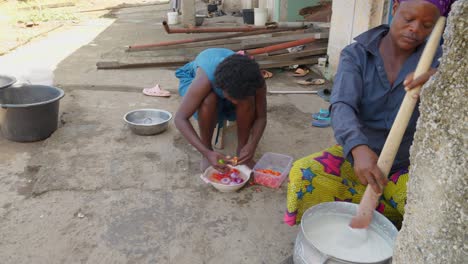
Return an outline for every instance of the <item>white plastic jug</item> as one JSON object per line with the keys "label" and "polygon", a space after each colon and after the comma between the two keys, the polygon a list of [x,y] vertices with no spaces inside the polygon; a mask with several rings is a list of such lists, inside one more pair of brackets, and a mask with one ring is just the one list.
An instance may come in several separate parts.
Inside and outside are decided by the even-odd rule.
{"label": "white plastic jug", "polygon": [[254,25],[257,26],[265,26],[266,22],[267,24],[268,16],[268,9],[266,8],[254,8]]}
{"label": "white plastic jug", "polygon": [[167,20],[169,21],[167,21],[169,25],[173,25],[178,24],[178,12],[168,12],[167,15]]}

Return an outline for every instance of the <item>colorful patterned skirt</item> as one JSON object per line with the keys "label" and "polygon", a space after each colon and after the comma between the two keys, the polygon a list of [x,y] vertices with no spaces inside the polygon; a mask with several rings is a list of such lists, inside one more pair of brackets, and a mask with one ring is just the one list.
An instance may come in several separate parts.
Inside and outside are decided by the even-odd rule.
{"label": "colorful patterned skirt", "polygon": [[[313,206],[324,202],[341,201],[346,202],[359,203],[364,193],[366,186],[362,185],[354,173],[351,163],[343,158],[343,151],[342,147],[337,145],[322,152],[315,153],[299,160],[295,161],[289,175],[288,191],[287,196],[287,210],[284,217],[285,224],[292,225],[300,223],[301,218],[304,212],[309,208]],[[404,168],[392,174],[389,178],[389,182],[384,191],[376,210],[384,215],[398,227],[400,226],[403,218],[404,208],[406,201],[406,186],[408,179],[408,168]]]}

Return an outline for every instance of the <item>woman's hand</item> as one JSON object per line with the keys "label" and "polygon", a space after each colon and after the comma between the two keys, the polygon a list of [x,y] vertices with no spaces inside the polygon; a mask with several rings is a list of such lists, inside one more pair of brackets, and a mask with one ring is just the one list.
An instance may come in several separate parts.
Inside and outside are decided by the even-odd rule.
{"label": "woman's hand", "polygon": [[366,185],[369,184],[373,189],[375,193],[380,194],[383,192],[382,188],[387,185],[388,179],[382,175],[381,171],[377,165],[378,157],[367,145],[360,145],[352,149],[352,153],[354,160],[354,170],[356,175],[362,184]]}
{"label": "woman's hand", "polygon": [[[411,73],[407,75],[403,83],[407,92],[414,88],[424,85],[429,79],[430,77],[436,73],[437,69],[433,68],[431,68],[425,73],[419,76],[418,78],[414,79],[414,72]],[[418,99],[419,97],[419,93],[413,96],[413,98]]]}
{"label": "woman's hand", "polygon": [[213,168],[221,172],[225,172],[228,169],[226,161],[227,160],[225,156],[222,154],[215,151],[209,151],[205,156]]}
{"label": "woman's hand", "polygon": [[253,159],[255,153],[256,147],[256,146],[250,143],[247,143],[247,144],[243,146],[239,153],[238,165],[239,164],[250,164]]}

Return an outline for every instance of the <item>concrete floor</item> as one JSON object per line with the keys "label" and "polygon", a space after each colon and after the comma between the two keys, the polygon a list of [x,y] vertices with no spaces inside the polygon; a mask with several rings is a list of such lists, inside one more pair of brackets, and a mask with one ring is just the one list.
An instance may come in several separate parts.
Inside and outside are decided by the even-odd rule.
{"label": "concrete floor", "polygon": [[[169,6],[148,7],[123,9],[115,14],[115,20],[103,18],[52,34],[41,42],[48,47],[37,49],[38,41],[2,58],[0,62],[18,61],[20,57],[30,58],[25,63],[38,65],[47,64],[47,69],[54,70],[54,82],[67,92],[61,103],[59,129],[47,140],[34,143],[14,143],[0,137],[0,263],[217,263],[279,263],[291,254],[298,228],[285,225],[282,220],[286,202],[286,182],[279,190],[262,187],[247,187],[235,193],[220,193],[206,184],[198,177],[200,156],[185,140],[171,123],[167,132],[156,136],[144,137],[132,134],[122,121],[122,117],[127,111],[139,108],[163,108],[175,114],[180,99],[176,94],[169,99],[148,97],[141,94],[141,89],[157,82],[170,91],[176,92],[177,83],[172,69],[146,69],[97,71],[94,64],[102,59],[130,56],[157,56],[155,51],[129,55],[123,52],[123,47],[130,44],[140,44],[187,37],[187,35],[166,35],[159,24]],[[286,154],[299,158],[334,144],[331,130],[310,127],[311,113],[328,104],[315,95],[268,96],[268,125],[256,154],[257,158],[268,151]],[[270,90],[297,89],[286,73],[279,73],[267,82]],[[20,71],[22,67],[4,67],[2,71]],[[227,153],[232,152],[236,142],[228,142]],[[72,41],[59,43],[55,38],[69,39],[73,37]]]}

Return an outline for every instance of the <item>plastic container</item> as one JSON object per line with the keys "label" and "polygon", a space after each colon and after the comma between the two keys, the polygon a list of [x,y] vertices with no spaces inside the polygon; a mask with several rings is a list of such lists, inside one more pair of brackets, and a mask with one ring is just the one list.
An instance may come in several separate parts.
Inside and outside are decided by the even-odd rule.
{"label": "plastic container", "polygon": [[[285,179],[288,175],[293,162],[293,158],[289,156],[281,154],[268,152],[264,154],[260,160],[256,164],[253,169],[254,173],[254,177],[255,183],[263,185],[267,187],[275,188],[279,188]],[[280,176],[276,176],[259,172],[256,170],[263,170],[268,169],[280,172],[281,174]]]}
{"label": "plastic container", "polygon": [[325,58],[321,57],[323,58],[318,58],[318,66],[321,67],[325,67],[327,62],[327,58]]}
{"label": "plastic container", "polygon": [[169,25],[173,25],[178,24],[178,12],[168,12],[167,15],[167,20],[169,21],[167,21]]}
{"label": "plastic container", "polygon": [[32,142],[47,139],[58,127],[59,101],[64,95],[64,91],[56,87],[40,85],[28,85],[24,85],[0,89],[0,126],[4,137],[12,141],[21,142]]}
{"label": "plastic container", "polygon": [[205,17],[205,15],[196,15],[195,20],[195,25],[197,26],[201,26],[203,24]]}
{"label": "plastic container", "polygon": [[254,9],[243,9],[242,12],[244,24],[254,24]]}
{"label": "plastic container", "polygon": [[257,26],[265,26],[266,22],[267,24],[268,16],[268,9],[266,8],[254,8],[254,25]]}
{"label": "plastic container", "polygon": [[219,9],[218,8],[217,4],[208,4],[207,7],[207,11],[210,13],[215,12]]}

